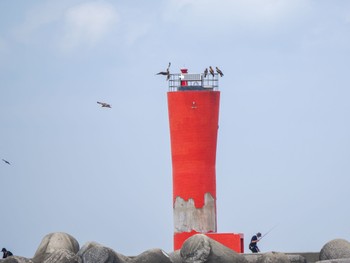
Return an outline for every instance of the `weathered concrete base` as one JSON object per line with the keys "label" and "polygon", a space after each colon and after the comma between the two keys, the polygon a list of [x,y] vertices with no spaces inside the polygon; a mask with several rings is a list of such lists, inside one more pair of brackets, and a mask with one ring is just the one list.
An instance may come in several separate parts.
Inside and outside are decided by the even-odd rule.
{"label": "weathered concrete base", "polygon": [[185,200],[180,197],[176,197],[174,205],[174,233],[178,233],[195,231],[202,233],[212,232],[216,232],[216,214],[215,199],[210,193],[206,193],[204,197],[204,206],[200,208],[196,208],[195,203],[193,199]]}

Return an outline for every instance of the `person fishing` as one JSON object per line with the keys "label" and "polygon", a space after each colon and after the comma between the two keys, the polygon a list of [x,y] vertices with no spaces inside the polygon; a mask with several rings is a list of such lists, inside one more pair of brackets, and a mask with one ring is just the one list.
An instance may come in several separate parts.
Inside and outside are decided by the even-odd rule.
{"label": "person fishing", "polygon": [[257,245],[258,241],[259,242],[261,238],[261,233],[259,232],[251,238],[251,241],[249,245],[249,249],[253,252],[251,253],[256,253],[260,252],[260,250]]}

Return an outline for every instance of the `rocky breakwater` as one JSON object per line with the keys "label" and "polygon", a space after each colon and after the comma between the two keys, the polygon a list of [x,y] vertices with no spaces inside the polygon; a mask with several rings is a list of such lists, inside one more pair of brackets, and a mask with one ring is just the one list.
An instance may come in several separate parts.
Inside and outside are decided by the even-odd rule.
{"label": "rocky breakwater", "polygon": [[239,254],[204,235],[200,234],[195,235],[186,240],[181,249],[170,253],[166,253],[161,249],[149,249],[139,255],[130,257],[121,254],[109,248],[95,242],[88,242],[80,248],[79,244],[75,238],[66,233],[58,232],[46,235],[41,242],[33,258],[27,258],[16,255],[4,259],[0,259],[0,263],[215,263],[309,263],[313,262],[324,263],[350,263],[350,243],[343,239],[335,239],[325,244],[319,253],[317,251],[318,259],[310,261],[308,258],[303,256],[303,254],[274,252],[251,254]]}

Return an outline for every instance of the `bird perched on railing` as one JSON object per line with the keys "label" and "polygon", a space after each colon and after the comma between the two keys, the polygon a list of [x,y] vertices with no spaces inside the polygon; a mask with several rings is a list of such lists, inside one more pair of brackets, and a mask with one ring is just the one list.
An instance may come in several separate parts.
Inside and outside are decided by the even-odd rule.
{"label": "bird perched on railing", "polygon": [[166,70],[167,71],[162,71],[156,74],[157,75],[163,75],[167,76],[167,80],[169,80],[170,76],[170,72],[169,69],[171,65],[171,62],[169,62],[168,66]]}
{"label": "bird perched on railing", "polygon": [[204,73],[204,78],[206,78],[208,74],[208,68],[205,68]]}
{"label": "bird perched on railing", "polygon": [[3,161],[7,164],[10,165],[10,162],[4,159],[1,160]]}
{"label": "bird perched on railing", "polygon": [[100,101],[96,102],[101,105],[101,107],[111,108],[111,105],[107,103],[103,102],[98,102]]}
{"label": "bird perched on railing", "polygon": [[210,74],[214,77],[214,71],[212,67],[210,66],[209,65],[209,70]]}
{"label": "bird perched on railing", "polygon": [[216,68],[216,72],[221,76],[219,77],[223,77],[224,75],[222,71],[217,67]]}

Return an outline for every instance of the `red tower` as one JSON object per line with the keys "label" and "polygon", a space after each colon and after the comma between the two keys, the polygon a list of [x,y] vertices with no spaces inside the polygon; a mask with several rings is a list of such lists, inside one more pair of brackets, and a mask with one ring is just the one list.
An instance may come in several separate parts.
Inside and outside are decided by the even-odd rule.
{"label": "red tower", "polygon": [[184,241],[193,234],[201,233],[205,234],[226,246],[238,252],[243,252],[243,234],[217,233],[216,200],[216,154],[220,96],[218,89],[218,74],[209,77],[202,74],[188,74],[186,69],[181,69],[181,74],[171,74],[169,80],[168,105],[170,129],[173,178],[173,204],[174,226],[174,250],[180,249]]}

